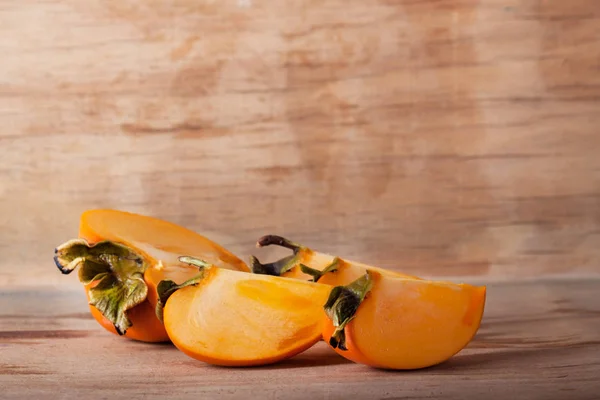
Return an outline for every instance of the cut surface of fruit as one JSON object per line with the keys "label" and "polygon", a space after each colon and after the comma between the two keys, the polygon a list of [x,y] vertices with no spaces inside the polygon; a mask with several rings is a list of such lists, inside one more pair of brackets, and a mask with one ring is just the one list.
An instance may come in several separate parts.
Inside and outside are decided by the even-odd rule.
{"label": "cut surface of fruit", "polygon": [[250,271],[249,267],[239,258],[218,244],[195,232],[173,223],[148,216],[115,210],[99,209],[85,211],[81,216],[79,236],[92,243],[102,240],[118,242],[130,247],[143,254],[148,261],[148,267],[144,272],[144,279],[148,287],[148,300],[154,308],[157,302],[156,287],[161,280],[172,280],[179,285],[197,274],[197,268],[179,262],[179,256],[189,256],[201,258],[214,265],[221,268],[245,271]]}
{"label": "cut surface of fruit", "polygon": [[[337,310],[329,308],[322,336],[334,348],[337,353],[353,361],[376,367],[390,369],[416,369],[431,366],[445,361],[461,350],[472,340],[478,329],[483,315],[486,293],[486,287],[477,287],[465,284],[396,278],[382,275],[376,272],[368,272],[373,283],[351,319],[346,321],[344,332],[344,346],[339,346],[339,342],[335,337],[336,323],[331,319],[332,314],[340,313],[355,301],[351,299],[345,304],[336,304]],[[332,305],[334,299],[330,298],[327,305]]]}
{"label": "cut surface of fruit", "polygon": [[160,260],[165,264],[180,264],[177,257],[185,255],[198,257],[218,267],[245,271],[249,271],[248,266],[239,258],[218,244],[195,232],[173,223],[148,216],[115,210],[98,209],[85,211],[81,217],[79,235],[92,243],[104,240],[117,242],[127,245],[145,253],[154,260]]}
{"label": "cut surface of fruit", "polygon": [[55,263],[65,275],[79,266],[79,276],[84,286],[94,318],[108,331],[141,341],[156,342],[169,340],[163,325],[156,317],[155,310],[157,300],[156,287],[161,280],[169,279],[179,284],[198,274],[198,269],[179,262],[178,257],[188,255],[206,258],[223,268],[249,271],[247,265],[234,255],[216,243],[192,231],[172,223],[147,216],[114,210],[90,210],[83,213],[80,220],[79,238],[60,245],[56,250]]}
{"label": "cut surface of fruit", "polygon": [[[262,264],[255,256],[251,257],[251,267],[253,273],[262,274],[305,280],[310,280],[315,278],[314,274],[306,273],[306,269],[301,268],[303,265],[315,271],[323,271],[339,259],[329,254],[318,252],[277,235],[267,235],[260,238],[257,242],[257,247],[263,247],[273,245],[284,247],[293,251],[293,254],[275,262]],[[418,277],[377,267],[354,261],[344,259],[343,261],[347,266],[343,275],[328,275],[328,282],[320,281],[318,282],[337,285],[345,285],[351,282],[368,271],[374,271],[386,276],[400,277],[407,279],[422,279]]]}
{"label": "cut surface of fruit", "polygon": [[163,311],[163,319],[168,335],[177,348],[191,357],[212,364],[227,366],[246,366],[270,364],[295,355],[309,348],[321,339],[324,320],[323,306],[332,287],[315,283],[221,269],[216,267],[205,267],[193,285],[180,288],[172,293],[166,300]]}

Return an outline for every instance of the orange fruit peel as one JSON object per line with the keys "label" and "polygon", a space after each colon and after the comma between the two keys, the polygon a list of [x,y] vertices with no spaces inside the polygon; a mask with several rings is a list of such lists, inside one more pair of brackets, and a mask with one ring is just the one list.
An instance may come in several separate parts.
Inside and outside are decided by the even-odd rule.
{"label": "orange fruit peel", "polygon": [[199,266],[200,274],[192,279],[180,285],[170,281],[163,281],[158,285],[159,303],[156,313],[161,314],[167,333],[175,346],[188,356],[207,363],[224,366],[251,366],[271,364],[296,355],[309,348],[321,339],[324,320],[323,306],[332,287],[316,283],[222,269],[192,258],[185,257],[180,260]]}
{"label": "orange fruit peel", "polygon": [[162,323],[156,318],[155,309],[158,301],[157,286],[160,281],[167,279],[180,283],[189,279],[197,274],[197,269],[179,261],[178,257],[183,253],[205,258],[220,267],[245,271],[250,271],[245,263],[221,246],[201,235],[173,223],[148,216],[113,210],[90,210],[83,213],[80,220],[79,238],[67,241],[56,248],[54,259],[56,265],[63,274],[68,274],[79,267],[79,279],[83,284],[93,317],[108,331],[137,340],[149,342],[170,341]]}
{"label": "orange fruit peel", "polygon": [[480,325],[485,305],[486,288],[446,282],[408,279],[386,276],[370,270],[349,285],[334,287],[324,307],[326,315],[322,337],[337,353],[352,361],[383,369],[416,369],[428,367],[446,361],[465,347],[475,335]]}

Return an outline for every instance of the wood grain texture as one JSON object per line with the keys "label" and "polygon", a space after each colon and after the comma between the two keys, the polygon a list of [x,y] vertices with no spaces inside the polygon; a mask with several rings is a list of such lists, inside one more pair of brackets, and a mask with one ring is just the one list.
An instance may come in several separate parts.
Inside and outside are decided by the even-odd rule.
{"label": "wood grain texture", "polygon": [[254,398],[317,399],[481,399],[596,399],[600,388],[600,303],[597,296],[600,286],[600,280],[523,282],[488,284],[488,301],[481,329],[470,346],[445,363],[428,369],[408,372],[385,372],[345,361],[321,343],[308,351],[282,363],[260,368],[217,368],[189,358],[170,345],[151,345],[130,341],[107,333],[90,317],[82,291],[61,291],[45,288],[22,291],[0,289],[0,382],[3,398],[108,398],[113,399],[148,398],[209,398],[238,399]]}
{"label": "wood grain texture", "polygon": [[[78,215],[87,208],[108,207],[155,215],[208,234],[244,258],[253,251],[253,242],[264,233],[278,233],[330,253],[422,275],[516,277],[561,273],[600,274],[600,11],[595,0],[491,0],[389,1],[300,0],[283,4],[261,0],[198,1],[68,0],[6,0],[0,1],[0,267],[0,284],[57,283],[60,279],[49,262],[53,247],[76,234]],[[27,272],[18,265],[33,265]]]}

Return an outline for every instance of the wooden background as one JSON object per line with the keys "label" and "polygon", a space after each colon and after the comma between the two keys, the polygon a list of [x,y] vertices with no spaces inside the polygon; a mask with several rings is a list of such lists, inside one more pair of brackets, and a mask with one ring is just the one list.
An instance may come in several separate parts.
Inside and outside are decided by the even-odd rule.
{"label": "wooden background", "polygon": [[0,285],[76,284],[76,278],[64,280],[51,262],[53,247],[76,234],[79,214],[87,208],[110,207],[162,217],[208,234],[246,259],[259,235],[275,232],[328,252],[426,276],[477,276],[483,279],[509,279],[558,274],[600,274],[600,9],[596,0],[454,0],[424,1],[358,0],[304,0],[281,2],[258,0],[202,1],[63,0],[0,0]]}

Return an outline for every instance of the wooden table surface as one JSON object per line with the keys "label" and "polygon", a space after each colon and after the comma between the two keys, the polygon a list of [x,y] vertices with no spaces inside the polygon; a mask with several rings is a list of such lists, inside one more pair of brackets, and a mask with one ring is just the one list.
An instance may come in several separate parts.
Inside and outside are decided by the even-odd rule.
{"label": "wooden table surface", "polygon": [[0,398],[108,398],[220,398],[351,399],[438,398],[453,399],[482,398],[597,399],[600,388],[600,279],[576,280],[548,280],[489,283],[486,310],[482,326],[475,340],[465,349],[446,363],[425,370],[406,372],[387,372],[351,363],[333,353],[322,343],[296,357],[275,365],[257,368],[224,368],[211,366],[187,357],[169,344],[157,345],[139,343],[114,336],[104,331],[90,316],[82,290],[43,288],[0,289]]}

